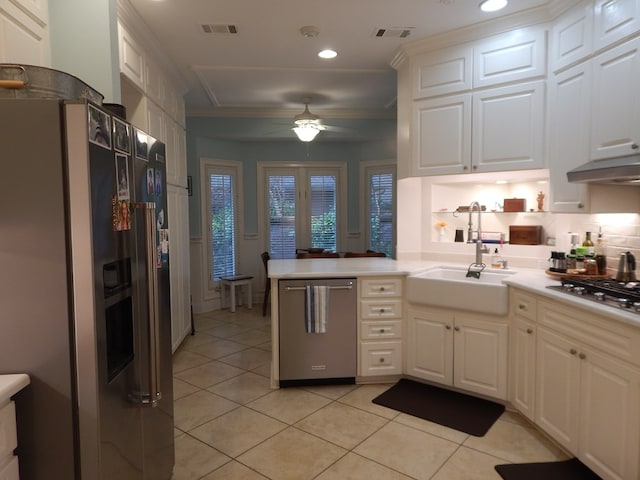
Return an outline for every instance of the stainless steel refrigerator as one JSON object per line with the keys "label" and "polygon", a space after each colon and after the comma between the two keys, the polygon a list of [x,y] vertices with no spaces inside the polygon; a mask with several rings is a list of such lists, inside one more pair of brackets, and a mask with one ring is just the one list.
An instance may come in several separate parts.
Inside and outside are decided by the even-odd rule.
{"label": "stainless steel refrigerator", "polygon": [[31,376],[31,384],[16,396],[20,480],[89,480],[170,479],[174,462],[168,229],[164,145],[91,102],[32,99],[0,99],[0,166],[3,180],[0,189],[0,373],[24,372]]}

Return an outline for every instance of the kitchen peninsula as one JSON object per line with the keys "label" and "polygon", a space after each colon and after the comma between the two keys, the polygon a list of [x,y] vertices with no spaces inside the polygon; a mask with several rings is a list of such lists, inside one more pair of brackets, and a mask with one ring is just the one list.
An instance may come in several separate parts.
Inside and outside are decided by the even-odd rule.
{"label": "kitchen peninsula", "polygon": [[[516,267],[504,281],[509,287],[509,313],[494,320],[507,327],[508,356],[499,369],[507,384],[507,396],[497,399],[510,405],[528,418],[538,427],[606,480],[639,478],[640,468],[640,314],[629,308],[616,308],[546,287],[561,284],[542,270]],[[279,280],[355,278],[357,283],[357,315],[352,319],[357,325],[357,344],[353,350],[357,363],[357,383],[393,381],[403,376],[415,377],[418,369],[408,372],[408,365],[421,363],[423,359],[410,359],[409,336],[414,312],[427,314],[419,318],[441,320],[443,342],[464,334],[464,325],[457,331],[448,323],[450,319],[483,318],[468,311],[438,308],[408,303],[406,293],[407,276],[423,274],[444,263],[433,260],[404,262],[387,259],[312,259],[308,260],[271,260],[269,266],[272,289],[272,335],[273,345],[272,384],[279,387]],[[455,384],[435,381],[455,389]],[[302,311],[299,316],[301,325],[305,316]],[[457,356],[445,362],[461,361]],[[438,322],[431,322],[432,328],[437,328]],[[434,381],[420,376],[417,380]],[[428,303],[428,291],[423,302]]]}

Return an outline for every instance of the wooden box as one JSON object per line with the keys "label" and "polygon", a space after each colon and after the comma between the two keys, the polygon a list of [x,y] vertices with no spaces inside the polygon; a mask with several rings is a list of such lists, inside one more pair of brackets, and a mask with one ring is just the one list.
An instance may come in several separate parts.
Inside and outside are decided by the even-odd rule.
{"label": "wooden box", "polygon": [[537,245],[542,244],[542,226],[538,225],[528,226],[509,226],[509,244],[530,245]]}
{"label": "wooden box", "polygon": [[503,208],[503,212],[522,212],[526,211],[526,199],[510,198],[512,199],[504,199]]}

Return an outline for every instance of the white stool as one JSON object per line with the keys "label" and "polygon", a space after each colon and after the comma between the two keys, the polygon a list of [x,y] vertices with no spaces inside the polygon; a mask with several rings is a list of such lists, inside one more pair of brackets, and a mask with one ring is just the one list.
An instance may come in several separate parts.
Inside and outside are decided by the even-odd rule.
{"label": "white stool", "polygon": [[[226,288],[228,287],[230,291],[230,312],[235,312],[236,302],[236,287],[246,286],[247,298],[247,306],[250,310],[252,307],[252,279],[255,277],[248,275],[236,275],[234,276],[220,277],[222,289],[221,293],[222,307],[225,307]],[[242,305],[241,297],[238,297],[238,305]]]}

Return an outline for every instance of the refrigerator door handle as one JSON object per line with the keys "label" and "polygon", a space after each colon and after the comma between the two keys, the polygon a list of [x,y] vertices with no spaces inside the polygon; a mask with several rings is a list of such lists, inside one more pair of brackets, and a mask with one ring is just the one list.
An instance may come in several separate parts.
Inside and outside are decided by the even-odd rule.
{"label": "refrigerator door handle", "polygon": [[156,225],[155,204],[150,202],[132,203],[132,207],[142,209],[144,217],[145,231],[146,274],[148,287],[147,295],[149,318],[149,333],[148,337],[149,341],[148,378],[147,393],[139,396],[138,401],[142,406],[156,407],[163,394],[159,391],[160,379],[160,365],[159,356],[160,344],[159,307],[156,262]]}

